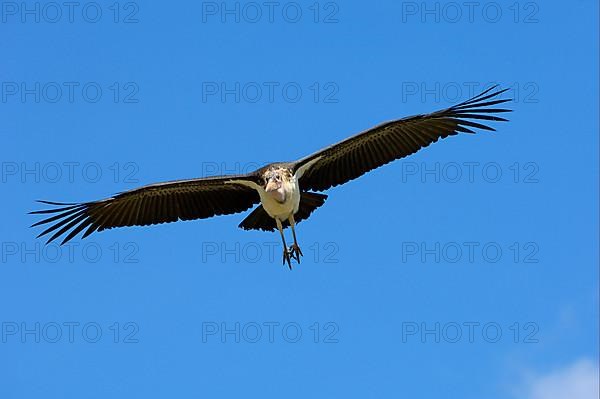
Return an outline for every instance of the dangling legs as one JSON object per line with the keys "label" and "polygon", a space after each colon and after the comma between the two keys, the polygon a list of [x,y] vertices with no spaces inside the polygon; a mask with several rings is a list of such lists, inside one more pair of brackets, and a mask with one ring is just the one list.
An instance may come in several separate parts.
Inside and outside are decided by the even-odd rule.
{"label": "dangling legs", "polygon": [[284,235],[283,230],[282,224],[280,220],[276,218],[276,223],[282,239],[283,245],[283,264],[288,263],[288,266],[291,271],[292,268],[291,266],[290,255],[294,256],[292,252],[291,254],[288,250]]}
{"label": "dangling legs", "polygon": [[295,221],[294,219],[293,214],[289,216],[288,221],[289,221],[293,236],[294,243],[290,248],[290,252],[292,257],[296,259],[299,264],[300,262],[300,257],[304,255],[303,254],[299,246],[298,245],[295,230]]}

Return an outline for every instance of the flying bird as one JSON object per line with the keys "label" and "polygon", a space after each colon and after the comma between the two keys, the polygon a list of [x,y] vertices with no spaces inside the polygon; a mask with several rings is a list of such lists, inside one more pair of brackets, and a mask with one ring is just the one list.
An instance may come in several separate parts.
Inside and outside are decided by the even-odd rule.
{"label": "flying bird", "polygon": [[[500,90],[495,86],[468,100],[449,108],[428,114],[412,116],[384,123],[357,134],[296,161],[271,163],[253,172],[245,174],[218,176],[166,182],[148,185],[120,193],[112,197],[91,202],[69,203],[37,201],[54,207],[49,209],[34,211],[29,214],[46,215],[44,219],[30,226],[49,225],[37,238],[54,232],[47,244],[66,233],[61,245],[83,232],[82,239],[97,231],[126,226],[144,226],[186,220],[203,219],[219,215],[239,213],[259,204],[238,226],[246,230],[279,231],[283,244],[283,264],[291,268],[292,258],[299,263],[302,252],[298,244],[295,228],[296,224],[308,218],[314,210],[323,205],[328,196],[320,192],[345,183],[390,162],[410,155],[442,138],[463,133],[475,133],[474,129],[493,131],[496,129],[475,121],[508,121],[496,115],[512,110],[493,107],[512,100],[497,98],[508,89]],[[288,226],[292,229],[293,245],[287,246],[284,231]]]}

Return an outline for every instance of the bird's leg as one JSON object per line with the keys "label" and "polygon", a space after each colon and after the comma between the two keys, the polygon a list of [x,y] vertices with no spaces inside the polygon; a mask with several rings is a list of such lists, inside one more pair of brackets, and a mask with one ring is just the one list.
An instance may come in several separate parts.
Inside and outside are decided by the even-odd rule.
{"label": "bird's leg", "polygon": [[300,248],[297,243],[297,240],[295,230],[295,221],[292,213],[288,219],[288,220],[290,224],[293,236],[294,242],[294,243],[290,248],[290,252],[292,257],[296,259],[299,264],[300,262],[300,257],[304,255],[303,254]]}
{"label": "bird's leg", "polygon": [[283,264],[287,263],[290,270],[292,269],[291,264],[290,252],[288,250],[284,235],[283,230],[282,224],[280,220],[276,218],[276,223],[282,239],[283,245]]}

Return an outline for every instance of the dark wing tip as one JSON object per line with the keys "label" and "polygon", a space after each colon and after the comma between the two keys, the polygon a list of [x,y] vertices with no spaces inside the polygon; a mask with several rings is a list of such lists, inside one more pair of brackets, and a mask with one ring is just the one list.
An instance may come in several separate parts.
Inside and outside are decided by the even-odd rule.
{"label": "dark wing tip", "polygon": [[[470,108],[475,106],[479,106],[492,105],[484,102],[487,100],[496,97],[508,91],[511,88],[507,88],[489,93],[500,86],[498,85],[494,85],[481,93],[467,100],[452,107],[451,109],[467,107]],[[496,105],[497,104],[508,102],[514,99],[501,99],[499,100],[494,100]]]}
{"label": "dark wing tip", "polygon": [[495,115],[514,111],[506,108],[492,108],[493,106],[513,101],[513,99],[497,99],[497,97],[510,89],[508,88],[500,90],[495,90],[500,86],[496,85],[491,87],[474,97],[468,100],[454,106],[441,113],[443,117],[448,117],[454,120],[457,124],[456,130],[460,132],[475,133],[467,127],[490,131],[496,131],[495,128],[479,123],[472,121],[475,120],[501,122],[507,122],[508,119]]}
{"label": "dark wing tip", "polygon": [[60,245],[62,245],[70,240],[77,232],[81,231],[80,226],[91,223],[89,216],[89,203],[66,203],[41,200],[37,200],[37,202],[53,206],[53,208],[29,212],[28,214],[45,215],[47,216],[29,227],[34,227],[46,224],[50,225],[35,238],[39,238],[57,230],[47,241],[46,244],[50,243],[70,229],[75,228],[65,238]]}
{"label": "dark wing tip", "polygon": [[83,205],[85,204],[79,203],[68,203],[56,202],[41,200],[36,200],[36,202],[54,206],[58,206],[60,208],[53,208],[49,209],[32,211],[28,212],[28,214],[42,214],[55,213],[72,209]]}
{"label": "dark wing tip", "polygon": [[42,203],[44,204],[60,206],[79,205],[76,203],[70,203],[56,202],[44,200],[36,200],[36,202]]}

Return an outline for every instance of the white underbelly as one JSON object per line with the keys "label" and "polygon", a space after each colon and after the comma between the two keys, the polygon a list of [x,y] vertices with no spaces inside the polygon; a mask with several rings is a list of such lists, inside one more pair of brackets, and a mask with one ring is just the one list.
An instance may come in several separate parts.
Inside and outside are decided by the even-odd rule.
{"label": "white underbelly", "polygon": [[255,189],[260,196],[261,204],[266,212],[273,218],[276,218],[282,221],[288,220],[289,216],[294,214],[298,211],[301,196],[299,186],[295,175],[292,180],[288,184],[286,188],[286,201],[282,203],[276,201],[273,197],[266,193],[262,187],[253,182],[242,180],[232,180],[228,183],[234,183],[243,185]]}
{"label": "white underbelly", "polygon": [[265,192],[259,192],[261,199],[261,203],[266,212],[272,217],[282,221],[287,220],[289,216],[297,212],[299,208],[300,196],[300,191],[296,180],[294,179],[286,190],[286,201],[282,203],[279,202]]}

